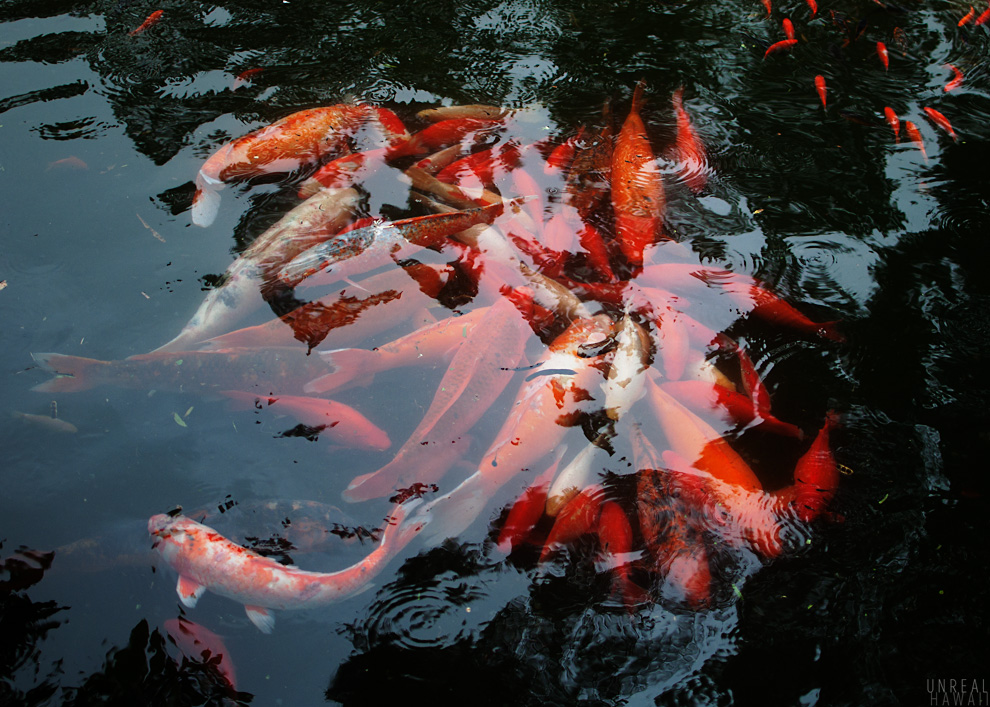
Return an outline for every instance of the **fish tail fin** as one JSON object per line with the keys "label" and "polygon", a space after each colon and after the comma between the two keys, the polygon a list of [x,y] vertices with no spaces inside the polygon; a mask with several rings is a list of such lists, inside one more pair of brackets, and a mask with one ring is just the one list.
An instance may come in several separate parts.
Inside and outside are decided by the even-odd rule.
{"label": "fish tail fin", "polygon": [[31,389],[38,392],[77,392],[89,389],[99,384],[99,368],[109,365],[108,362],[94,359],[51,353],[32,353],[31,356],[40,367],[56,375],[53,379],[35,386]]}
{"label": "fish tail fin", "polygon": [[220,197],[218,190],[223,186],[221,182],[208,178],[201,173],[195,178],[197,188],[193,198],[192,209],[192,221],[196,226],[206,227],[212,224],[216,217],[219,209]]}
{"label": "fish tail fin", "polygon": [[367,385],[373,380],[377,367],[374,365],[379,357],[375,352],[362,349],[340,349],[318,353],[325,363],[333,368],[332,372],[314,379],[304,386],[304,392],[311,394],[317,394],[359,386]]}
{"label": "fish tail fin", "polygon": [[643,105],[643,94],[646,84],[646,80],[641,78],[635,87],[632,99],[632,104],[630,109],[630,113],[638,113]]}

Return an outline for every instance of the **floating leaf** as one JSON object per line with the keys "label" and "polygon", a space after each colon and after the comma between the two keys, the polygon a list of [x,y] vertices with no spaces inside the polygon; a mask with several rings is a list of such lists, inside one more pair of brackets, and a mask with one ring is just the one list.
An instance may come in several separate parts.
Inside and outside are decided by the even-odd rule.
{"label": "floating leaf", "polygon": [[186,422],[181,418],[177,412],[174,412],[173,415],[174,420],[179,426],[183,427],[187,427]]}
{"label": "floating leaf", "polygon": [[184,418],[189,416],[192,411],[193,411],[194,407],[192,406],[190,406],[186,411],[183,416]]}

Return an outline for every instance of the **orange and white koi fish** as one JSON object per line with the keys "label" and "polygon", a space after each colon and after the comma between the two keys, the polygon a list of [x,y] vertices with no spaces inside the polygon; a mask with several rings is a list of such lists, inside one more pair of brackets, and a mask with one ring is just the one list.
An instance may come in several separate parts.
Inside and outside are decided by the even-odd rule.
{"label": "orange and white koi fish", "polygon": [[957,136],[948,118],[940,112],[932,108],[925,106],[923,110],[928,118],[937,126],[946,131],[951,136],[954,141],[957,141]]}
{"label": "orange and white koi fish", "polygon": [[645,247],[655,243],[661,231],[665,207],[665,198],[661,175],[658,169],[640,112],[645,84],[641,80],[635,88],[629,113],[616,140],[611,162],[612,186],[611,198],[615,216],[615,229],[621,249],[627,260],[635,269],[643,265],[643,254]]}
{"label": "orange and white koi fish", "polygon": [[149,15],[139,26],[129,32],[129,36],[134,36],[143,32],[147,29],[158,23],[162,18],[164,14],[164,10],[156,10]]}
{"label": "orange and white koi fish", "polygon": [[179,574],[176,590],[182,603],[192,609],[207,590],[242,603],[251,622],[264,633],[270,633],[274,627],[273,609],[302,609],[322,606],[349,598],[368,588],[370,582],[398,552],[410,542],[423,527],[418,523],[403,523],[408,509],[415,501],[407,507],[397,506],[377,547],[364,559],[348,568],[332,573],[317,573],[279,564],[231,541],[210,528],[181,515],[158,514],[150,518],[148,528],[156,549],[168,565]]}
{"label": "orange and white koi fish", "polygon": [[206,161],[196,177],[197,190],[193,200],[192,217],[194,225],[206,226],[213,222],[219,207],[220,197],[218,192],[226,182],[255,177],[264,174],[293,171],[322,158],[345,147],[349,138],[368,118],[372,111],[369,106],[340,104],[331,106],[299,111],[224,145]]}

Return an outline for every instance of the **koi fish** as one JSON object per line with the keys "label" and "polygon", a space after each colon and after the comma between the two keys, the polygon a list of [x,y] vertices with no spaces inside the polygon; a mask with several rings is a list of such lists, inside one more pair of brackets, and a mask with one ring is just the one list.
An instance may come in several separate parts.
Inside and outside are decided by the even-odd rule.
{"label": "koi fish", "polygon": [[164,622],[164,628],[180,651],[186,658],[210,667],[232,690],[236,690],[236,677],[234,664],[222,639],[216,634],[195,622],[181,616],[174,619],[169,619]]}
{"label": "koi fish", "polygon": [[830,432],[838,423],[838,418],[833,412],[829,412],[824,425],[807,451],[799,460],[795,468],[793,486],[781,490],[776,493],[791,506],[800,520],[807,523],[818,517],[823,513],[834,496],[839,482],[839,470],[830,445]]}
{"label": "koi fish", "polygon": [[940,112],[932,108],[925,106],[923,110],[928,118],[937,126],[946,131],[951,136],[954,141],[957,141],[957,136],[949,120]]}
{"label": "koi fish", "polygon": [[435,123],[412,135],[407,139],[394,144],[388,149],[387,158],[391,161],[406,156],[423,155],[463,141],[476,141],[498,129],[499,119],[460,118],[443,120]]}
{"label": "koi fish", "polygon": [[807,4],[811,10],[812,18],[816,15],[818,8],[816,0],[806,0]]}
{"label": "koi fish", "polygon": [[788,18],[784,18],[782,22],[782,28],[787,39],[795,39],[795,31],[792,22]]}
{"label": "koi fish", "polygon": [[649,337],[645,330],[627,314],[623,318],[615,333],[616,346],[609,369],[602,386],[605,397],[605,413],[611,420],[620,420],[644,394],[645,376],[644,372],[650,366],[651,350]]}
{"label": "koi fish", "polygon": [[680,381],[667,381],[659,387],[687,407],[702,412],[717,410],[723,411],[733,423],[744,427],[752,425],[786,436],[801,439],[803,435],[802,431],[794,425],[783,421],[766,411],[758,410],[751,399],[744,395],[712,382],[697,380],[684,380]]}
{"label": "koi fish", "polygon": [[158,23],[164,15],[164,11],[159,9],[153,12],[137,27],[128,33],[129,36],[134,36],[143,32]]}
{"label": "koi fish", "polygon": [[496,543],[497,549],[504,554],[508,554],[528,536],[544,513],[550,485],[557,472],[557,469],[567,446],[561,446],[553,463],[528,486],[512,505],[499,533]]}
{"label": "koi fish", "polygon": [[951,64],[944,65],[953,72],[954,76],[944,87],[944,91],[947,92],[951,91],[957,88],[962,84],[963,78],[963,73],[958,68]]}
{"label": "koi fish", "polygon": [[621,249],[630,265],[637,269],[642,266],[644,249],[656,241],[661,232],[665,206],[665,199],[662,181],[639,111],[646,82],[640,81],[635,88],[629,113],[616,140],[611,162],[612,182],[611,198],[615,217],[615,229]]}
{"label": "koi fish", "polygon": [[605,199],[610,190],[613,149],[613,129],[610,105],[606,102],[603,108],[604,125],[598,130],[586,130],[581,149],[577,150],[566,176],[567,181],[565,187],[568,203],[576,208],[583,219],[587,219]]}
{"label": "koi fish", "polygon": [[556,517],[581,491],[592,483],[596,471],[605,468],[603,455],[605,451],[593,442],[588,442],[554,479],[547,494],[545,509],[546,515],[550,517]]}
{"label": "koi fish", "polygon": [[706,170],[706,155],[705,150],[688,114],[683,105],[683,87],[679,87],[673,94],[672,102],[676,117],[677,127],[675,143],[678,160],[683,164],[681,171],[681,177],[695,193],[701,192],[704,188],[707,181]]}
{"label": "koi fish", "polygon": [[784,39],[786,40],[781,40],[770,45],[765,52],[764,59],[771,54],[786,50],[788,50],[798,43],[798,39]]}
{"label": "koi fish", "polygon": [[975,10],[973,6],[971,5],[968,12],[959,20],[957,26],[961,27],[966,24],[976,16]]}
{"label": "koi fish", "polygon": [[285,566],[234,543],[210,528],[181,515],[156,514],[149,519],[148,530],[154,541],[154,547],[169,566],[179,574],[176,590],[182,603],[192,609],[206,590],[242,603],[251,622],[264,633],[270,633],[274,627],[273,609],[302,609],[321,606],[346,599],[368,588],[370,582],[398,552],[402,550],[423,527],[417,523],[404,524],[409,507],[398,506],[388,520],[381,542],[367,557],[346,569],[331,573],[318,573]]}
{"label": "koi fish", "polygon": [[232,390],[218,391],[242,407],[261,410],[273,408],[277,412],[290,415],[304,425],[318,430],[334,443],[349,448],[384,451],[392,445],[386,432],[377,426],[352,407],[329,399],[286,395],[260,395],[253,393]]}
{"label": "koi fish", "polygon": [[410,244],[418,248],[439,246],[451,235],[480,223],[491,223],[504,209],[502,202],[485,207],[443,214],[433,214],[394,221],[378,223],[342,234],[338,237],[309,249],[288,262],[278,273],[278,281],[292,289],[304,280],[324,270],[323,275],[315,279],[324,284],[331,284],[391,262],[391,255],[405,244]]}
{"label": "koi fish", "polygon": [[885,69],[885,71],[888,70],[889,64],[889,60],[888,51],[885,44],[881,41],[876,42],[876,51],[879,58]]}
{"label": "koi fish", "polygon": [[507,109],[489,105],[474,104],[470,105],[448,106],[423,110],[417,113],[418,118],[432,122],[455,119],[498,120],[504,118],[512,112]]}
{"label": "koi fish", "polygon": [[974,23],[976,26],[980,26],[990,20],[990,6],[988,9],[982,12],[979,16]]}
{"label": "koi fish", "polygon": [[887,106],[884,109],[885,119],[893,131],[895,136],[895,141],[899,141],[900,121],[895,111],[891,107]]}
{"label": "koi fish", "polygon": [[763,5],[766,10],[768,19],[771,15],[772,11],[772,0],[762,0]]}
{"label": "koi fish", "polygon": [[345,147],[348,139],[367,119],[371,111],[368,106],[339,104],[332,106],[299,111],[224,145],[205,162],[196,177],[197,190],[193,200],[192,217],[194,225],[206,226],[213,222],[219,207],[219,192],[226,182],[259,176],[264,174],[293,171],[322,158]]}
{"label": "koi fish", "polygon": [[584,489],[568,501],[557,515],[554,523],[548,535],[539,559],[540,564],[545,562],[553,551],[572,542],[583,535],[593,531],[601,509],[604,488],[599,484],[594,484]]}
{"label": "koi fish", "polygon": [[232,83],[231,90],[235,91],[242,86],[251,83],[251,77],[255,76],[263,71],[263,67],[256,67],[254,68],[250,68],[243,71],[235,77]]}
{"label": "koi fish", "polygon": [[825,78],[821,75],[816,75],[814,81],[818,95],[824,108],[826,107],[827,90]]}
{"label": "koi fish", "polygon": [[921,152],[926,162],[927,162],[927,156],[922,135],[916,125],[912,121],[906,120],[903,122],[904,128],[908,136],[915,144]]}

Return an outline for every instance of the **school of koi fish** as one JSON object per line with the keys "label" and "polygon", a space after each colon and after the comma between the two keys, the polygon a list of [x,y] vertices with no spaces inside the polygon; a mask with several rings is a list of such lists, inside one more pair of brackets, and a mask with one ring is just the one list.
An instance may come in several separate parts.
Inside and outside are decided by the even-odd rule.
{"label": "school of koi fish", "polygon": [[[356,564],[331,574],[305,571],[260,555],[176,511],[151,517],[148,527],[158,553],[178,574],[178,597],[191,608],[206,590],[236,600],[262,632],[274,629],[273,610],[315,607],[355,595],[415,539],[428,546],[461,536],[478,520],[492,523],[490,550],[508,555],[535,543],[541,567],[563,555],[579,539],[590,538],[615,595],[630,611],[651,601],[700,610],[722,594],[716,556],[726,550],[768,561],[790,551],[789,532],[826,517],[841,475],[829,441],[838,417],[830,411],[812,431],[775,417],[768,388],[740,340],[725,332],[750,317],[827,345],[844,340],[834,322],[816,322],[748,276],[708,264],[665,230],[666,193],[703,193],[710,175],[706,154],[679,89],[668,99],[675,135],[659,152],[641,116],[648,89],[641,81],[617,126],[606,102],[600,122],[530,143],[515,130],[523,112],[480,105],[439,107],[403,119],[384,106],[342,104],[300,111],[224,145],[201,167],[191,211],[194,224],[207,227],[219,213],[224,186],[274,173],[296,172],[301,203],[249,244],[176,338],[147,354],[109,362],[55,354],[34,354],[37,362],[58,375],[35,389],[70,393],[102,384],[226,396],[234,404],[289,415],[336,444],[377,451],[394,449],[390,435],[359,410],[331,397],[401,367],[441,371],[433,400],[419,424],[382,468],[358,470],[342,494],[350,502],[389,498],[394,505],[375,550]],[[801,447],[789,484],[769,490],[735,443],[754,429],[761,439]],[[408,217],[388,221],[363,212],[371,176],[385,174],[408,186]],[[499,409],[505,420],[493,437],[479,421]],[[266,323],[242,326],[267,305],[279,316]],[[170,627],[195,645],[187,624]]]}

